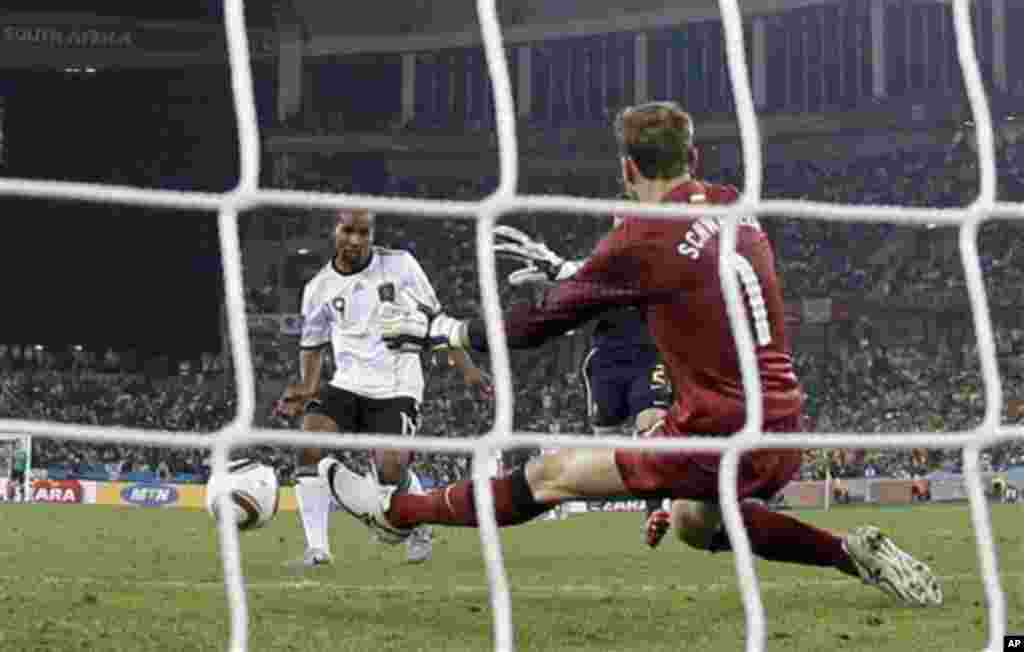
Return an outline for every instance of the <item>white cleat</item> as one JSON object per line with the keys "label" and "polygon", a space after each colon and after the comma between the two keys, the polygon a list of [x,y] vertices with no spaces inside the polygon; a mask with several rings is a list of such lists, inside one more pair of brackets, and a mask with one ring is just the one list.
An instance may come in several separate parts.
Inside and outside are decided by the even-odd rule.
{"label": "white cleat", "polygon": [[411,564],[416,564],[423,563],[430,560],[432,556],[433,545],[432,532],[429,526],[423,525],[417,527],[412,531],[412,535],[406,540],[407,552],[407,562]]}
{"label": "white cleat", "polygon": [[919,606],[937,606],[943,604],[943,596],[940,584],[928,566],[897,547],[891,539],[872,526],[862,526],[846,536],[844,543],[846,550],[865,583],[874,586],[907,603]]}
{"label": "white cleat", "polygon": [[308,568],[330,565],[333,563],[333,558],[330,553],[320,548],[307,548],[302,558],[285,562],[284,566],[295,569]]}
{"label": "white cleat", "polygon": [[365,524],[384,543],[395,545],[409,538],[414,530],[393,527],[384,516],[390,506],[390,502],[394,487],[381,487],[372,476],[362,476],[351,471],[336,459],[328,457],[321,460],[318,466],[319,476],[325,480],[334,499],[344,510]]}

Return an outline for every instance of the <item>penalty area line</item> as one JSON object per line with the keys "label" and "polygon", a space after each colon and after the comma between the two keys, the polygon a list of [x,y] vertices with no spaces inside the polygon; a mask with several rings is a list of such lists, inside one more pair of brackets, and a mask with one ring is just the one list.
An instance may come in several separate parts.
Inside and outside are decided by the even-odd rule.
{"label": "penalty area line", "polygon": [[[539,597],[567,594],[592,595],[617,595],[640,596],[662,593],[686,593],[740,591],[737,583],[671,584],[673,583],[619,587],[585,584],[541,585],[511,585],[512,593],[535,595]],[[441,592],[474,594],[490,592],[487,585],[464,585],[403,584],[381,585],[349,584],[315,580],[246,581],[245,589],[257,591],[316,589],[327,589],[344,592],[380,594],[399,593],[437,593]],[[758,586],[763,590],[794,588],[831,587],[863,584],[860,580],[852,578],[822,579],[803,579],[760,581]],[[224,590],[223,582],[149,581],[133,583],[139,586],[206,590],[211,589]],[[979,574],[966,573],[937,576],[941,582],[983,581]],[[1024,578],[1024,572],[1018,573],[1002,573],[1000,577],[1002,581]]]}

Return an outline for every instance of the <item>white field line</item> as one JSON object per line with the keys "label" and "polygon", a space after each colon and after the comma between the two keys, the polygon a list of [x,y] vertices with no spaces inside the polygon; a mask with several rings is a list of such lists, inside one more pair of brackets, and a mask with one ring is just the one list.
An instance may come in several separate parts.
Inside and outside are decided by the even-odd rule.
{"label": "white field line", "polygon": [[[676,584],[669,581],[662,584],[633,585],[621,587],[609,585],[577,584],[551,584],[511,585],[512,592],[540,597],[573,594],[600,596],[640,596],[658,593],[696,593],[738,591],[738,583],[706,583]],[[248,590],[259,591],[312,589],[327,589],[371,594],[416,593],[450,594],[455,593],[478,594],[490,591],[486,584],[396,584],[380,585],[348,584],[316,580],[278,580],[249,582],[245,585]],[[108,584],[146,588],[165,588],[187,590],[225,590],[223,581],[203,581],[193,582],[177,580],[155,581],[123,581],[113,578],[58,576],[43,576],[35,579],[42,584]],[[816,578],[795,578],[787,580],[772,580],[758,582],[764,590],[794,588],[852,586],[861,584],[858,580],[851,578],[821,579]],[[982,579],[978,572],[937,576],[942,583],[959,582],[981,583]],[[999,576],[1004,583],[1024,578],[1024,572],[1004,573]],[[4,580],[29,579],[22,576],[6,576]]]}

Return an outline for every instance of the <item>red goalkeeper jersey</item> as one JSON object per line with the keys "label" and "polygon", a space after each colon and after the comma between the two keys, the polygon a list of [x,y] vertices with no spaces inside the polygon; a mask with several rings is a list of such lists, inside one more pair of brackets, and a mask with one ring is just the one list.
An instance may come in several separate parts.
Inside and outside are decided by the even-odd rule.
{"label": "red goalkeeper jersey", "polygon": [[[649,327],[670,374],[676,396],[666,426],[669,433],[728,434],[741,428],[746,417],[738,354],[730,327],[719,272],[720,223],[715,217],[668,221],[629,217],[598,244],[594,253],[576,274],[550,291],[541,305],[520,306],[505,314],[505,327],[511,348],[529,348],[567,331],[611,308],[637,304],[646,310]],[[767,423],[799,414],[803,395],[794,368],[784,321],[784,306],[771,246],[756,219],[742,220],[733,261],[754,339],[763,395],[764,419]],[[676,186],[663,201],[694,204],[728,204],[739,195],[734,187],[692,181]],[[471,341],[483,344],[481,322],[470,326]]]}

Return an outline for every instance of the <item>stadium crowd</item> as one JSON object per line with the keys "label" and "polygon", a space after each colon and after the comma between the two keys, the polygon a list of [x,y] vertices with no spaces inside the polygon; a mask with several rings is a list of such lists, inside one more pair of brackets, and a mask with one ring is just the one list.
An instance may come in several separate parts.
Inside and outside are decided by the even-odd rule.
{"label": "stadium crowd", "polygon": [[[820,432],[960,431],[978,424],[984,403],[976,354],[969,338],[930,346],[886,344],[860,328],[837,330],[827,354],[796,351],[808,398],[807,425]],[[770,218],[763,221],[778,251],[787,299],[830,297],[967,309],[964,277],[954,230]],[[162,382],[137,374],[111,373],[109,358],[91,363],[60,363],[29,351],[16,357],[12,346],[0,348],[0,417],[207,432],[220,428],[232,417],[235,405],[230,369],[222,357]],[[962,143],[956,147],[861,158],[843,165],[793,164],[766,168],[765,186],[768,196],[841,202],[952,206],[968,204],[978,187],[973,153]],[[541,350],[514,356],[517,428],[528,431],[586,433],[586,401],[577,370],[587,345],[586,332],[577,332]],[[384,215],[379,243],[415,252],[450,312],[462,315],[480,313],[473,226],[466,221],[415,221]],[[65,467],[72,473],[86,466],[101,465],[117,471],[161,471],[203,478],[207,461],[202,451],[142,449],[38,439],[34,447],[34,467]],[[420,432],[427,436],[461,437],[485,432],[491,423],[492,408],[469,393],[442,356],[432,358]],[[857,452],[841,455],[809,454],[803,477],[819,477],[827,463],[835,475],[917,476],[936,469],[958,470],[958,451]],[[1022,300],[1022,239],[1014,226],[997,222],[982,229],[979,246],[993,305],[1019,305]],[[568,223],[538,212],[510,219],[568,257],[584,256],[608,225],[608,221],[572,217]],[[293,337],[252,338],[259,385],[280,387],[298,374]],[[276,182],[290,188],[349,192],[363,190],[357,180],[331,169],[331,157],[316,157],[312,167],[294,166]],[[486,195],[492,182],[420,182],[387,177],[387,194],[435,198],[473,199]],[[618,191],[611,181],[578,174],[549,178],[523,178],[525,192],[610,197]],[[1007,396],[1020,394],[1024,332],[996,323]],[[1019,147],[1011,146],[1000,150],[1000,197],[1019,201],[1024,193]],[[328,237],[331,218],[284,212],[273,217],[283,228],[282,237]],[[467,472],[464,456],[420,455],[418,470],[434,481],[446,482]],[[250,280],[247,298],[250,312],[281,312],[278,278]],[[991,449],[985,462],[995,469],[1024,462],[1024,446],[1013,444]],[[293,466],[289,450],[262,450],[289,476]],[[266,400],[258,408],[258,426],[291,427],[272,416]],[[537,299],[536,294],[502,285],[502,301]],[[719,178],[742,184],[735,172],[724,170]],[[895,244],[899,246],[891,256],[878,255]]]}

